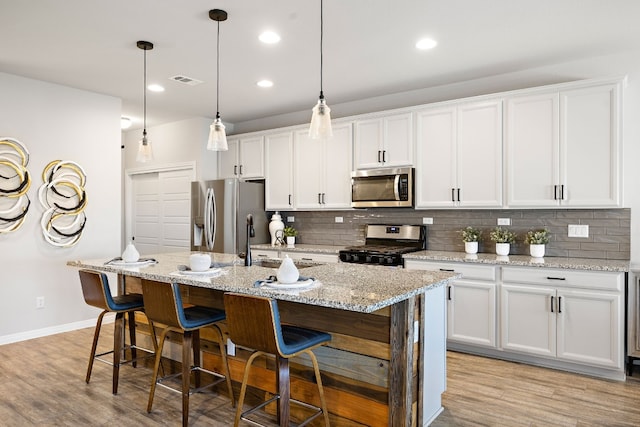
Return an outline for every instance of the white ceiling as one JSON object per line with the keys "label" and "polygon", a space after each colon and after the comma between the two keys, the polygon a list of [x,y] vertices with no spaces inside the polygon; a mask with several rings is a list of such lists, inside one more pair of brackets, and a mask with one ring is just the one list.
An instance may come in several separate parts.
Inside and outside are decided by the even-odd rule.
{"label": "white ceiling", "polygon": [[[230,19],[220,24],[221,62],[220,112],[224,121],[234,123],[313,108],[319,93],[319,56],[320,0],[184,0],[0,0],[0,71],[119,97],[123,102],[123,114],[136,120],[139,128],[142,114],[142,86],[143,52],[136,47],[136,40],[152,41],[156,47],[147,53],[148,83],[161,83],[167,90],[163,93],[147,93],[147,126],[198,116],[215,116],[215,69],[216,23],[208,18],[208,10],[216,8],[227,10]],[[324,0],[324,91],[329,105],[416,89],[420,89],[583,58],[640,49],[640,0]],[[258,41],[258,34],[267,28],[277,31],[283,39],[278,45],[267,46]],[[435,37],[439,44],[431,51],[417,51],[413,44],[423,36]],[[189,86],[168,80],[178,74],[204,81],[199,86]],[[254,84],[263,78],[274,80],[275,86],[265,91]]]}

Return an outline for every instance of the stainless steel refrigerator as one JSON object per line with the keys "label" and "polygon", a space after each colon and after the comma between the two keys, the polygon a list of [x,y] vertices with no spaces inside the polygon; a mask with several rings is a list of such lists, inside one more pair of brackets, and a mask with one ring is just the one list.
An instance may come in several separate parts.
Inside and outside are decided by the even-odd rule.
{"label": "stainless steel refrigerator", "polygon": [[191,250],[239,254],[245,254],[246,250],[247,228],[247,215],[252,214],[255,234],[251,239],[251,244],[267,243],[269,239],[267,216],[264,207],[264,182],[243,182],[236,179],[218,180],[192,182],[191,189]]}

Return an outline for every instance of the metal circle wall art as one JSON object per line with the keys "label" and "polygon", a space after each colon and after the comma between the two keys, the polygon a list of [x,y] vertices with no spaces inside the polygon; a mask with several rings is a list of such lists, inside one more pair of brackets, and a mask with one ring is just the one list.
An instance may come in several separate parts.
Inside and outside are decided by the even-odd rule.
{"label": "metal circle wall art", "polygon": [[0,137],[0,233],[6,233],[15,231],[19,229],[23,223],[30,206],[30,201],[27,194],[31,184],[31,178],[27,168],[29,160],[29,153],[27,149],[21,142],[16,139],[7,137]]}
{"label": "metal circle wall art", "polygon": [[52,245],[59,247],[69,247],[75,245],[80,239],[86,223],[86,216],[84,211],[87,203],[87,199],[85,189],[86,175],[82,167],[73,161],[56,160],[49,163],[44,169],[42,174],[43,184],[38,190],[38,199],[45,211],[40,222],[43,235],[46,241]]}

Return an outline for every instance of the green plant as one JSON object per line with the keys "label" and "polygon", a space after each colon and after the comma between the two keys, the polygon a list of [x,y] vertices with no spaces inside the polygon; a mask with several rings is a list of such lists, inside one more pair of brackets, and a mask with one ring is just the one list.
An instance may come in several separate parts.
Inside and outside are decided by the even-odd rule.
{"label": "green plant", "polygon": [[297,236],[298,232],[296,229],[290,226],[286,226],[283,231],[285,237],[293,237]]}
{"label": "green plant", "polygon": [[491,230],[490,236],[491,240],[497,243],[514,243],[516,239],[516,234],[507,229],[504,229],[500,227],[496,227],[492,232]]}
{"label": "green plant", "polygon": [[462,236],[462,240],[465,242],[478,242],[480,241],[482,232],[480,230],[470,226],[467,226],[467,227],[459,231],[460,232]]}
{"label": "green plant", "polygon": [[549,244],[549,231],[546,229],[540,229],[538,230],[531,230],[527,232],[525,239],[525,243],[530,244]]}

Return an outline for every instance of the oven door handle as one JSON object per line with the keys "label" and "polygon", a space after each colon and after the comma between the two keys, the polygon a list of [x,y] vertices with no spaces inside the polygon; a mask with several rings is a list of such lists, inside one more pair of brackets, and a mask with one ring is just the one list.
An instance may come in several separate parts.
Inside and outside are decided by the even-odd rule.
{"label": "oven door handle", "polygon": [[400,200],[399,188],[400,174],[396,174],[394,180],[394,192],[395,200],[398,201]]}

